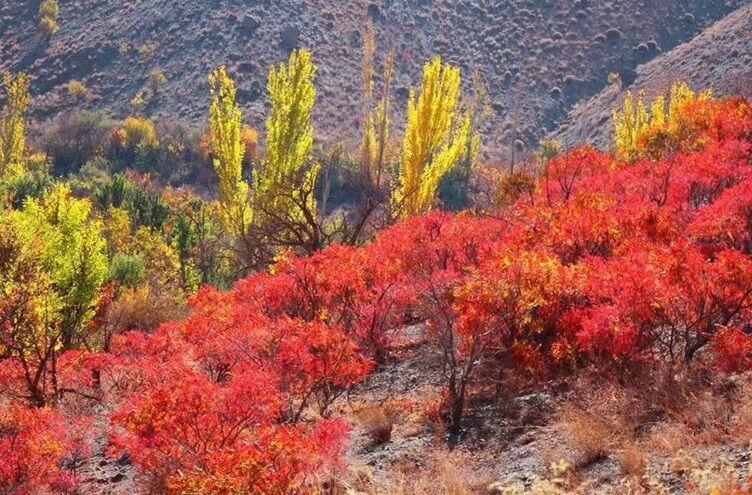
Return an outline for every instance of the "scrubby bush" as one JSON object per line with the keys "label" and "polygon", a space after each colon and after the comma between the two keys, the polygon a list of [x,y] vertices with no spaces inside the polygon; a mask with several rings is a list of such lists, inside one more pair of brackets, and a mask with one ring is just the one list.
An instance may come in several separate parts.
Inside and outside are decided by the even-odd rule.
{"label": "scrubby bush", "polygon": [[167,81],[166,76],[164,72],[161,68],[154,68],[150,73],[150,78],[149,82],[150,88],[153,94],[156,94],[159,90]]}
{"label": "scrubby bush", "polygon": [[40,26],[48,36],[54,35],[59,29],[58,21],[59,11],[59,5],[57,0],[43,0],[40,5],[39,10],[39,18]]}
{"label": "scrubby bush", "polygon": [[97,156],[108,156],[111,152],[111,133],[116,124],[113,120],[103,113],[84,111],[80,112],[66,112],[59,115],[52,121],[44,131],[40,145],[51,157],[53,174],[61,176],[76,173],[90,160]]}

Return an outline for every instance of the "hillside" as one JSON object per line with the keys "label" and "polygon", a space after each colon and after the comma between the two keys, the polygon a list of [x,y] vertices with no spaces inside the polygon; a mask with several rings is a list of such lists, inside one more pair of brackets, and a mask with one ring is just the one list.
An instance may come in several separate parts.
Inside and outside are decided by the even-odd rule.
{"label": "hillside", "polygon": [[752,495],[752,0],[0,0],[0,495]]}
{"label": "hillside", "polygon": [[226,62],[240,86],[239,96],[248,121],[258,128],[263,128],[265,80],[269,65],[283,59],[287,50],[296,45],[312,48],[320,69],[318,75],[317,138],[327,141],[354,138],[362,115],[360,108],[360,59],[363,28],[369,15],[375,21],[380,49],[393,45],[397,54],[396,107],[403,108],[409,88],[417,83],[420,65],[435,52],[462,66],[467,76],[476,67],[481,71],[490,95],[493,116],[486,126],[487,148],[496,159],[517,139],[529,147],[563,118],[574,103],[605,88],[609,72],[620,72],[628,76],[636,66],[688,40],[749,0],[572,1],[380,0],[369,3],[360,0],[332,1],[318,0],[211,0],[148,0],[120,1],[60,0],[60,31],[48,42],[36,23],[39,0],[4,2],[0,6],[0,70],[29,71],[35,79],[33,115],[41,121],[82,103],[67,94],[66,84],[73,79],[84,83],[90,95],[88,106],[122,117],[133,111],[128,102],[148,85],[150,71],[159,66],[168,80],[155,96],[147,93],[146,114],[204,123],[208,100],[205,79],[212,67]]}
{"label": "hillside", "polygon": [[752,40],[750,30],[752,23],[752,6],[746,6],[731,14],[690,41],[637,68],[634,82],[627,85],[613,84],[597,95],[575,106],[562,126],[551,135],[568,146],[584,142],[589,142],[601,147],[611,146],[612,130],[608,124],[613,108],[619,106],[628,90],[636,93],[643,92],[650,98],[666,91],[673,81],[686,81],[696,89],[712,88],[714,94],[720,96],[737,95],[752,96]]}
{"label": "hillside", "polygon": [[[0,479],[2,493],[104,494],[439,495],[749,495],[752,404],[752,161],[752,105],[744,99],[709,100],[688,94],[667,121],[655,122],[613,155],[579,147],[549,161],[541,180],[493,215],[434,211],[390,225],[361,247],[333,244],[309,256],[282,253],[271,268],[240,279],[227,291],[206,286],[191,295],[189,312],[152,330],[109,333],[131,297],[125,291],[77,334],[83,339],[111,338],[106,348],[60,350],[51,329],[30,344],[22,331],[37,320],[24,318],[49,289],[24,283],[33,263],[14,255],[12,231],[41,223],[51,241],[109,236],[121,227],[113,214],[104,226],[78,215],[82,237],[70,237],[71,222],[57,223],[66,202],[62,186],[2,218],[0,238],[7,281],[0,292],[1,339],[10,351],[0,362],[0,440],[0,466],[12,476]],[[104,241],[87,265],[81,241],[63,243],[80,270],[104,263]],[[36,385],[23,371],[38,365],[53,378]],[[146,265],[158,281],[174,270],[167,263]],[[157,230],[139,230],[132,237],[127,226],[121,243],[138,242]],[[24,350],[43,348],[45,335],[53,336],[45,359]],[[156,302],[147,295],[148,312],[167,301]]]}

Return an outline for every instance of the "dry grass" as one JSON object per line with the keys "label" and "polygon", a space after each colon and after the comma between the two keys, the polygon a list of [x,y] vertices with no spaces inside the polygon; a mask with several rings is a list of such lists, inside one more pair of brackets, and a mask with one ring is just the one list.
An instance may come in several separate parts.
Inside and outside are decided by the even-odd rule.
{"label": "dry grass", "polygon": [[645,441],[646,445],[651,451],[671,456],[677,455],[687,448],[695,443],[692,433],[686,426],[680,423],[672,422],[664,422],[655,425],[650,431]]}
{"label": "dry grass", "polygon": [[613,441],[609,425],[600,417],[588,410],[572,403],[566,403],[560,410],[560,424],[571,446],[579,456],[578,465],[585,466],[597,461],[609,455]]}
{"label": "dry grass", "polygon": [[647,456],[644,450],[635,445],[632,445],[623,450],[619,455],[618,460],[621,471],[626,475],[640,478],[645,475],[647,467]]}
{"label": "dry grass", "polygon": [[715,445],[726,442],[746,442],[752,439],[752,378],[739,378],[730,383],[727,379],[715,376],[699,367],[691,373],[680,374],[654,370],[642,376],[631,376],[624,385],[605,383],[597,377],[584,377],[575,384],[573,392],[568,401],[560,405],[558,413],[558,427],[568,440],[570,445],[581,457],[577,464],[587,464],[612,453],[614,447],[621,447],[620,462],[623,456],[625,465],[634,465],[635,453],[629,451],[635,449],[648,453],[676,456],[689,448]]}
{"label": "dry grass", "polygon": [[[752,438],[752,377],[738,376],[731,379],[713,375],[699,369],[684,374],[653,371],[625,378],[625,383],[603,380],[602,376],[581,374],[556,408],[552,430],[539,437],[538,453],[546,465],[559,465],[561,459],[568,459],[568,470],[553,469],[543,478],[530,480],[517,486],[492,478],[479,482],[482,473],[494,472],[486,461],[455,452],[446,460],[448,453],[427,447],[419,452],[411,451],[373,472],[370,468],[351,473],[348,495],[513,495],[667,494],[672,492],[664,473],[695,486],[725,488],[730,471],[712,460],[714,446],[731,443],[746,442]],[[400,439],[407,438],[407,431],[426,433],[429,425],[441,423],[441,395],[427,394],[407,406],[399,408],[398,430]],[[355,414],[374,442],[383,442],[397,431],[392,410],[383,403],[376,405],[365,402]],[[621,471],[604,482],[602,472],[610,472],[611,464],[592,465],[605,457],[612,457]],[[388,402],[399,404],[399,398]]]}
{"label": "dry grass", "polygon": [[355,473],[356,479],[353,485],[353,489],[347,493],[363,495],[473,495],[483,493],[483,489],[488,483],[479,482],[474,476],[470,461],[466,454],[441,450],[437,450],[424,460],[425,465],[419,467],[410,462],[400,463],[393,467],[393,472],[386,478],[390,481],[379,483],[375,481],[372,473],[364,474],[362,470]]}
{"label": "dry grass", "polygon": [[375,445],[379,445],[387,443],[391,440],[395,422],[398,416],[398,412],[389,404],[370,407],[362,410],[357,413],[357,417],[360,424],[364,429]]}

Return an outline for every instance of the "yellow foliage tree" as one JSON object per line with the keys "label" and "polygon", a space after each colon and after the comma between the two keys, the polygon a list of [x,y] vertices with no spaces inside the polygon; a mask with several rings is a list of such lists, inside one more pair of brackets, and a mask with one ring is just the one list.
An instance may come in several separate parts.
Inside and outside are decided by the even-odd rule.
{"label": "yellow foliage tree", "polygon": [[123,147],[129,149],[136,149],[137,147],[154,148],[159,144],[154,124],[150,119],[140,116],[129,116],[124,121],[122,126],[118,131],[118,136]]}
{"label": "yellow foliage tree", "polygon": [[39,11],[39,19],[40,25],[49,37],[53,35],[59,30],[58,20],[59,12],[59,5],[57,0],[45,0],[40,4]]}
{"label": "yellow foliage tree", "polygon": [[311,122],[311,114],[316,94],[313,81],[316,70],[309,51],[297,49],[291,53],[288,63],[270,69],[268,84],[271,112],[266,122],[266,155],[260,167],[254,171],[253,186],[254,211],[262,210],[266,216],[293,221],[302,220],[310,223],[314,221],[316,205],[313,196],[313,188],[319,172],[319,165],[310,163],[310,155],[313,142],[313,128]]}
{"label": "yellow foliage tree", "polygon": [[223,65],[213,71],[208,78],[212,99],[209,116],[211,143],[214,158],[213,163],[219,182],[219,200],[224,226],[237,236],[243,236],[252,215],[248,203],[248,185],[242,178],[242,166],[246,148],[242,136],[241,111],[235,100],[237,90],[234,82],[228,75]]}
{"label": "yellow foliage tree", "polygon": [[407,111],[407,126],[403,142],[403,147],[399,175],[399,182],[392,195],[393,207],[396,215],[403,217],[427,211],[431,208],[441,179],[450,171],[466,148],[467,141],[470,137],[471,119],[467,116],[460,116],[457,111],[461,80],[459,68],[443,63],[438,56],[424,66],[420,96],[411,91]]}
{"label": "yellow foliage tree", "polygon": [[23,72],[16,75],[5,74],[2,79],[6,95],[6,102],[0,114],[0,180],[23,172],[23,162],[25,147],[25,113],[31,101],[29,89],[30,77]]}
{"label": "yellow foliage tree", "polygon": [[57,184],[41,200],[28,198],[22,210],[13,211],[9,215],[15,223],[20,237],[27,246],[42,245],[41,262],[59,298],[59,317],[55,325],[61,328],[62,346],[70,349],[81,332],[85,330],[87,322],[93,315],[107,268],[106,243],[104,239],[102,222],[93,215],[91,202],[87,199],[74,199],[69,186]]}
{"label": "yellow foliage tree", "polygon": [[390,50],[385,59],[382,80],[383,86],[380,100],[374,104],[374,61],[376,50],[374,24],[369,20],[366,27],[363,46],[363,66],[362,71],[366,104],[366,114],[363,124],[363,133],[361,145],[362,161],[372,184],[378,188],[381,186],[386,148],[389,138],[390,126],[389,109],[394,63],[394,52]]}
{"label": "yellow foliage tree", "polygon": [[641,149],[640,139],[652,130],[666,126],[670,135],[671,127],[676,125],[680,108],[688,102],[706,100],[711,97],[711,92],[707,91],[697,94],[684,83],[675,83],[670,88],[668,102],[664,95],[657,96],[650,104],[650,111],[643,92],[636,97],[631,92],[627,92],[621,111],[614,110],[612,116],[615,133],[615,143],[616,153],[619,158],[626,160],[633,160],[642,156],[644,150]]}

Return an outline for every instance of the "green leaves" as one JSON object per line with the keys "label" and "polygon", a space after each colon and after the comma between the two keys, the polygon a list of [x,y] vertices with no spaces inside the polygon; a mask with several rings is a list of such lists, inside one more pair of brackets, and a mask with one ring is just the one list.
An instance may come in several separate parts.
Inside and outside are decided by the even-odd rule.
{"label": "green leaves", "polygon": [[107,260],[101,221],[92,217],[90,201],[83,199],[75,199],[66,185],[58,184],[41,200],[29,199],[22,210],[11,212],[9,216],[24,250],[38,250],[40,267],[49,278],[53,293],[51,297],[60,299],[60,306],[57,310],[61,321],[64,344],[68,345],[91,317],[107,270]]}

